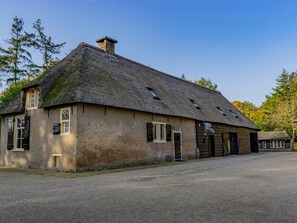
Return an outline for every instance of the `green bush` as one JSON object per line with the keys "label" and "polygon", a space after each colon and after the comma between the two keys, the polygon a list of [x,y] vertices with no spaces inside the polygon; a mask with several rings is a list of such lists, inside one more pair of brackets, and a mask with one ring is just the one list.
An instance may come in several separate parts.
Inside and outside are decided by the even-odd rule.
{"label": "green bush", "polygon": [[13,83],[1,94],[0,99],[0,108],[1,108],[7,104],[8,102],[21,93],[21,90],[29,81],[27,78],[16,83]]}

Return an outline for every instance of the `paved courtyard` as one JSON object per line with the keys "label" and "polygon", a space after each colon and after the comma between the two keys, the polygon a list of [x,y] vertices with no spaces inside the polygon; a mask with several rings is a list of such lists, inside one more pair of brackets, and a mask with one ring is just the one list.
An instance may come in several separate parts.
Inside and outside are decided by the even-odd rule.
{"label": "paved courtyard", "polygon": [[177,165],[152,168],[76,178],[72,179],[68,178],[28,175],[17,173],[12,173],[0,171],[0,222],[138,222],[253,222],[297,222],[297,153],[284,153],[265,153],[213,158],[181,163]]}

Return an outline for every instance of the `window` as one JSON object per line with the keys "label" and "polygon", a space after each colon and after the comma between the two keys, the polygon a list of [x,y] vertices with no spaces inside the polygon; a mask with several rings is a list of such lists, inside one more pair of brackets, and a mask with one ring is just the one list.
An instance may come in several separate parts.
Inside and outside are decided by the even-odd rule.
{"label": "window", "polygon": [[238,119],[238,116],[231,110],[229,110],[232,115],[236,118]]}
{"label": "window", "polygon": [[152,96],[153,96],[153,98],[157,100],[161,100],[157,95],[154,89],[147,87],[147,88]]}
{"label": "window", "polygon": [[38,107],[38,103],[40,95],[40,93],[38,89],[32,89],[28,91],[27,96],[27,109],[36,109]]}
{"label": "window", "polygon": [[266,141],[263,141],[262,144],[262,148],[265,149],[266,149],[267,145],[266,146]]}
{"label": "window", "polygon": [[191,103],[195,106],[197,110],[201,110],[201,108],[193,99],[189,99]]}
{"label": "window", "polygon": [[61,129],[61,133],[64,134],[69,134],[70,132],[70,108],[64,108],[60,110],[60,115]]}
{"label": "window", "polygon": [[25,121],[24,116],[17,116],[16,119],[16,149],[21,149],[25,148],[23,147],[24,137],[24,131]]}
{"label": "window", "polygon": [[153,122],[153,137],[154,137],[153,141],[156,142],[166,142],[166,125],[165,123],[161,123]]}
{"label": "window", "polygon": [[220,113],[224,116],[226,116],[226,114],[222,111],[220,107],[216,107]]}
{"label": "window", "polygon": [[270,146],[271,148],[275,148],[275,141],[270,141]]}

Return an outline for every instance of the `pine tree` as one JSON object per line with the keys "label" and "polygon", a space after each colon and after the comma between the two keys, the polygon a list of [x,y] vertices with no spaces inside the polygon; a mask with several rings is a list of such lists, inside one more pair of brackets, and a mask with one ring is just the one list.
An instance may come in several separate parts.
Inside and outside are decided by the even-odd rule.
{"label": "pine tree", "polygon": [[284,68],[282,72],[280,75],[276,80],[276,88],[273,88],[274,92],[274,95],[278,95],[277,96],[282,99],[286,97],[290,90],[290,82],[289,84],[290,75]]}
{"label": "pine tree", "polygon": [[33,34],[30,34],[24,31],[23,26],[24,28],[24,22],[22,18],[14,17],[13,22],[11,29],[11,38],[5,41],[9,47],[6,49],[0,47],[0,68],[1,76],[6,76],[6,82],[9,83],[13,82],[15,84],[22,77],[28,75],[28,69],[32,64],[32,57],[30,53],[27,48],[31,46],[32,42]]}
{"label": "pine tree", "polygon": [[35,34],[34,47],[42,53],[43,63],[44,64],[40,67],[45,71],[49,68],[58,60],[57,58],[53,58],[53,55],[58,54],[59,54],[61,49],[66,43],[56,44],[52,42],[52,40],[51,36],[47,37],[44,32],[44,27],[42,27],[40,19],[36,19],[38,20],[33,24],[34,31],[35,29]]}

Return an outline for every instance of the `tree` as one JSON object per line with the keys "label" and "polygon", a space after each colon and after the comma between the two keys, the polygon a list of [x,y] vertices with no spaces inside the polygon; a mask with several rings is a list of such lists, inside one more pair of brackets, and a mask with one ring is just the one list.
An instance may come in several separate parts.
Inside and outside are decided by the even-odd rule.
{"label": "tree", "polygon": [[295,130],[296,126],[295,122],[297,115],[297,111],[296,104],[297,106],[297,101],[295,98],[294,100],[286,101],[281,101],[278,105],[275,111],[271,116],[270,123],[274,128],[274,130],[284,130],[289,133],[290,136],[291,134],[291,142],[293,146],[295,135]]}
{"label": "tree", "polygon": [[30,34],[24,31],[23,26],[24,28],[24,22],[22,18],[14,17],[13,22],[11,29],[11,38],[5,41],[9,47],[6,49],[0,47],[0,62],[1,60],[0,67],[2,76],[6,76],[6,82],[9,83],[13,82],[15,85],[21,77],[28,75],[28,68],[33,66],[32,57],[30,53],[27,48],[31,46],[32,42],[33,34]]}
{"label": "tree", "polygon": [[281,99],[285,98],[289,92],[290,90],[290,82],[289,84],[290,75],[284,68],[282,72],[280,75],[276,80],[276,86],[274,89],[273,87],[274,95],[276,95]]}
{"label": "tree", "polygon": [[201,79],[197,81],[195,81],[196,84],[210,89],[213,90],[217,90],[217,84],[213,83],[208,79],[204,79],[206,78],[201,77]]}
{"label": "tree", "polygon": [[61,49],[66,43],[66,42],[58,44],[53,43],[52,40],[51,36],[48,37],[44,32],[44,28],[41,24],[41,20],[37,18],[37,20],[34,24],[33,22],[33,27],[35,31],[34,47],[42,53],[43,63],[44,64],[40,67],[45,71],[51,67],[53,63],[57,60],[57,58],[53,58],[53,55],[58,54],[59,54]]}
{"label": "tree", "polygon": [[0,99],[0,108],[4,106],[12,99],[21,93],[21,89],[30,81],[28,79],[24,79],[20,81],[19,81],[16,83],[11,83],[9,87],[1,94]]}
{"label": "tree", "polygon": [[297,105],[296,101],[297,99],[297,72],[292,72],[290,73],[285,70],[283,70],[276,80],[276,86],[273,90],[272,94],[268,95],[264,103],[262,104],[261,109],[265,111],[265,115],[263,121],[267,129],[272,130],[285,130],[292,134],[293,130],[291,124],[291,122],[297,118],[296,113],[291,111],[297,111],[296,107]]}
{"label": "tree", "polygon": [[187,80],[184,73],[183,75],[182,73],[181,78],[182,79]]}
{"label": "tree", "polygon": [[294,138],[294,129],[296,126],[295,120],[297,119],[297,72],[292,72],[290,73],[285,70],[283,70],[281,74],[277,77],[276,82],[276,86],[271,94],[267,96],[265,100],[259,108],[250,103],[245,101],[244,102],[236,101],[232,102],[232,104],[257,125],[260,129],[265,131],[284,130],[288,132],[292,137],[292,141]]}

